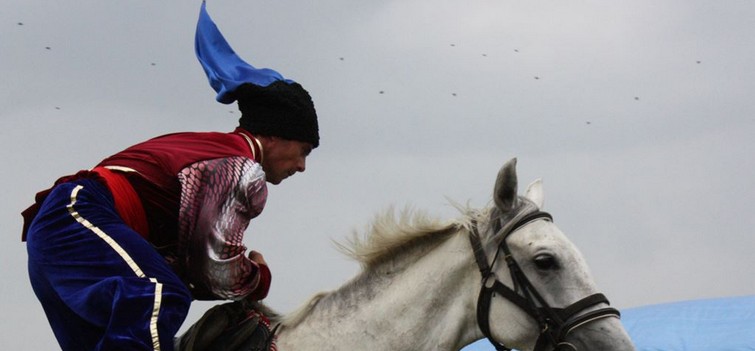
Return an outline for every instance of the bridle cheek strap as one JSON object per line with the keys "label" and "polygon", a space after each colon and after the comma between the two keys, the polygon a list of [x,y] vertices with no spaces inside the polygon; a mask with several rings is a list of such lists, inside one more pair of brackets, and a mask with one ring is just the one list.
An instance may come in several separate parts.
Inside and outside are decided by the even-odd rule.
{"label": "bridle cheek strap", "polygon": [[[479,295],[476,314],[478,324],[483,334],[494,346],[499,351],[510,351],[511,349],[498,342],[493,337],[490,328],[490,321],[489,321],[491,301],[495,293],[499,294],[507,300],[515,304],[523,310],[535,318],[537,318],[536,312],[531,309],[527,300],[513,290],[499,282],[493,275],[489,275],[487,280],[483,282]],[[488,286],[490,281],[492,281],[492,285]]]}

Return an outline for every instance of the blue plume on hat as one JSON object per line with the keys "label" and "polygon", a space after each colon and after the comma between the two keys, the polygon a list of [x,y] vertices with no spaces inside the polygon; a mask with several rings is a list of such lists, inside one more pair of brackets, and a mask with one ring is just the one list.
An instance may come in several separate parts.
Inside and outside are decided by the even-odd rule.
{"label": "blue plume on hat", "polygon": [[287,79],[274,70],[265,68],[259,69],[252,66],[239,57],[229,45],[206,11],[206,2],[203,0],[197,25],[195,40],[195,52],[209,80],[211,86],[217,93],[216,100],[227,105],[237,100],[233,93],[240,85],[248,83],[262,87],[266,87],[277,81],[282,81],[289,84],[295,83],[293,80]]}

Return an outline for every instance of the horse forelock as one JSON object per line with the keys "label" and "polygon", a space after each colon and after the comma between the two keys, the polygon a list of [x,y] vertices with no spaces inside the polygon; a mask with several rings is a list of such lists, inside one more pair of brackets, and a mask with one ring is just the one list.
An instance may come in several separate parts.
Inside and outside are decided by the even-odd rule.
{"label": "horse forelock", "polygon": [[523,196],[519,196],[516,201],[513,209],[505,212],[502,211],[495,206],[490,207],[487,213],[487,218],[490,223],[497,223],[497,225],[491,225],[492,229],[496,230],[503,224],[509,222],[515,218],[521,213],[534,211],[539,209],[535,203]]}

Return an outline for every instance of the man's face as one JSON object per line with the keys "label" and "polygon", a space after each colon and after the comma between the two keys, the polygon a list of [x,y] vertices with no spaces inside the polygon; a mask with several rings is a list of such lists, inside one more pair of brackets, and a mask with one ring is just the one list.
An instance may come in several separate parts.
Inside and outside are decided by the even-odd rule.
{"label": "man's face", "polygon": [[306,167],[306,159],[312,150],[312,145],[308,143],[294,140],[283,139],[278,137],[271,137],[269,143],[265,146],[264,153],[264,157],[262,165],[266,175],[266,180],[273,184],[278,184],[287,178],[298,172],[304,172]]}

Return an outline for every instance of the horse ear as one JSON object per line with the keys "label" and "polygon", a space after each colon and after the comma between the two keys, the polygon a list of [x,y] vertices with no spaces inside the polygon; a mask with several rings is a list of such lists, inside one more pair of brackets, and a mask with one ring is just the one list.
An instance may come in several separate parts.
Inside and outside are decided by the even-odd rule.
{"label": "horse ear", "polygon": [[494,189],[494,201],[499,210],[505,213],[509,211],[514,207],[517,197],[517,182],[516,167],[517,159],[513,158],[504,164],[502,168],[499,170]]}
{"label": "horse ear", "polygon": [[538,179],[529,184],[525,193],[525,197],[534,203],[538,208],[542,209],[543,205],[544,197],[543,195],[542,180]]}

